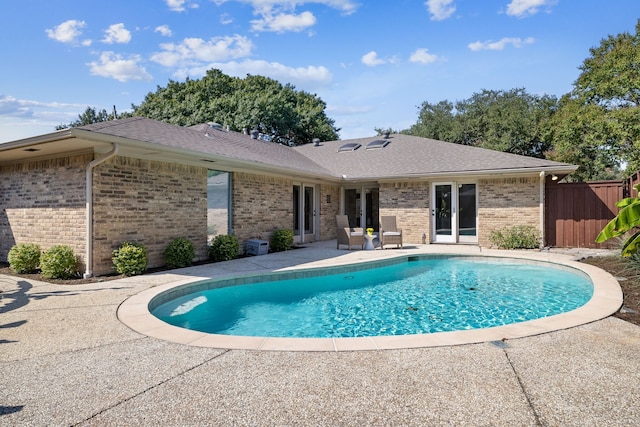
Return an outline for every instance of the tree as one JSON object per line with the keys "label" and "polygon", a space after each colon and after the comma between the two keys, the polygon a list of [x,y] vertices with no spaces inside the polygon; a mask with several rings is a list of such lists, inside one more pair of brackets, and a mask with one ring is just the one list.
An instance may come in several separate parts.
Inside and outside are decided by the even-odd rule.
{"label": "tree", "polygon": [[[581,73],[574,83],[574,88],[561,105],[558,117],[551,125],[555,145],[553,157],[558,158],[568,158],[577,156],[574,162],[580,165],[583,171],[583,179],[601,179],[603,167],[616,172],[622,167],[626,167],[627,175],[640,169],[640,20],[638,20],[634,35],[627,32],[602,39],[599,46],[590,49],[590,55],[580,67]],[[600,158],[595,166],[589,164]],[[620,178],[619,171],[614,177]]]}
{"label": "tree", "polygon": [[459,121],[456,120],[454,106],[452,102],[444,100],[436,104],[431,104],[427,101],[423,102],[421,106],[417,123],[413,125],[406,133],[444,141],[459,142],[461,130]]}
{"label": "tree", "polygon": [[158,87],[156,92],[148,94],[140,105],[133,105],[133,115],[146,117],[182,126],[187,126],[211,122],[216,122],[226,126],[235,131],[256,129],[269,140],[290,145],[299,145],[312,142],[313,138],[324,140],[338,140],[338,129],[334,127],[334,121],[325,115],[326,105],[320,98],[307,92],[297,90],[290,84],[283,85],[275,80],[262,76],[247,75],[244,79],[228,76],[214,69],[208,71],[202,79],[194,80],[188,78],[183,82],[170,81],[166,87]]}
{"label": "tree", "polygon": [[77,120],[66,125],[63,124],[56,126],[56,130],[60,130],[69,128],[82,126],[90,124],[102,122],[115,119],[114,113],[110,114],[104,109],[99,111],[92,107],[87,107],[83,113],[78,115],[78,119]]}
{"label": "tree", "polygon": [[619,177],[620,172],[617,166],[617,149],[614,143],[609,138],[613,131],[611,123],[602,119],[607,113],[602,106],[595,104],[585,104],[566,94],[560,101],[558,110],[549,120],[544,131],[544,139],[554,144],[545,155],[547,159],[578,165],[578,169],[570,176],[573,181],[585,181],[615,179]]}
{"label": "tree", "polygon": [[551,96],[538,96],[529,94],[521,87],[507,91],[484,90],[473,94],[471,98],[453,103],[449,101],[441,101],[437,104],[423,103],[419,115],[418,122],[406,132],[410,134],[517,154],[539,157],[543,157],[550,144],[543,139],[544,124],[554,112],[558,100]]}

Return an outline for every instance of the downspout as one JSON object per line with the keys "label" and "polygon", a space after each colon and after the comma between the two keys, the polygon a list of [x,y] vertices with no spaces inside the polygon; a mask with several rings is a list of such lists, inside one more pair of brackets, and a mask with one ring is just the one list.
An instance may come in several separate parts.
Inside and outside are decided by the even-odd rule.
{"label": "downspout", "polygon": [[92,161],[88,164],[86,172],[86,238],[85,269],[84,278],[89,278],[93,276],[92,266],[93,260],[93,174],[93,169],[98,165],[113,157],[118,153],[119,147],[119,143],[113,143],[113,148],[103,156]]}
{"label": "downspout", "polygon": [[545,194],[546,176],[545,171],[540,171],[540,177],[539,202],[540,208],[540,237],[541,235],[540,247],[543,248],[546,242],[545,235]]}

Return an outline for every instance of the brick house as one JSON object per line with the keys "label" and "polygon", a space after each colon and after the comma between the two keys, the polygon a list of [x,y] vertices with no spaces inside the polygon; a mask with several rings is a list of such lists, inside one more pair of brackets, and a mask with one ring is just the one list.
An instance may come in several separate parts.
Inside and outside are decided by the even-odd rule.
{"label": "brick house", "polygon": [[400,134],[288,147],[206,125],[186,128],[137,117],[74,128],[26,139],[0,144],[0,261],[6,261],[9,249],[17,243],[38,243],[45,249],[55,244],[69,244],[82,261],[86,276],[112,273],[111,252],[124,241],[139,241],[149,249],[149,268],[162,265],[162,253],[172,238],[185,237],[195,243],[197,260],[207,258],[207,179],[209,170],[229,172],[228,231],[236,235],[242,244],[253,237],[268,240],[274,229],[293,228],[297,242],[335,239],[335,214],[346,213],[354,226],[378,228],[380,215],[395,215],[403,230],[405,243],[462,243],[488,246],[490,230],[516,224],[529,225],[544,231],[544,185],[553,177],[563,177],[577,168],[572,165]]}

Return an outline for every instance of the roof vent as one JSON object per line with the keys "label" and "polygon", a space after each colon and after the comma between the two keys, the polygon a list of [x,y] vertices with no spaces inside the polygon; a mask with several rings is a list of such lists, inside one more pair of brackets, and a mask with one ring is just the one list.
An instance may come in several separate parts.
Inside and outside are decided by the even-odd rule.
{"label": "roof vent", "polygon": [[211,128],[219,130],[223,130],[223,126],[221,124],[213,122],[209,122],[208,125]]}
{"label": "roof vent", "polygon": [[252,129],[250,133],[252,139],[258,139],[259,133],[260,132],[256,129]]}
{"label": "roof vent", "polygon": [[386,130],[382,132],[383,137],[386,139],[388,139],[390,136],[390,131],[388,130]]}
{"label": "roof vent", "polygon": [[354,151],[361,147],[361,144],[357,143],[347,143],[338,148],[338,152],[347,152]]}
{"label": "roof vent", "polygon": [[366,148],[367,150],[372,149],[378,149],[383,148],[390,144],[392,142],[389,140],[385,140],[381,139],[379,140],[375,140],[367,144]]}
{"label": "roof vent", "polygon": [[314,146],[320,146],[321,144],[321,142],[319,138],[313,138],[313,140],[312,141]]}

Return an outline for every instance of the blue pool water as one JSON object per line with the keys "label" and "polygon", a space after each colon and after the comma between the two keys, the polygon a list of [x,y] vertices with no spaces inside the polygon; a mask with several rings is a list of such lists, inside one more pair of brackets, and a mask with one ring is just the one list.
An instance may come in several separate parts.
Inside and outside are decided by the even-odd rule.
{"label": "blue pool water", "polygon": [[415,260],[377,268],[298,279],[280,280],[230,286],[212,281],[212,289],[202,286],[202,290],[172,300],[151,309],[155,316],[172,325],[209,333],[246,336],[293,337],[352,337],[418,334],[492,327],[531,320],[570,311],[584,305],[593,295],[593,284],[584,275],[547,264],[528,264],[471,259],[439,258]]}

